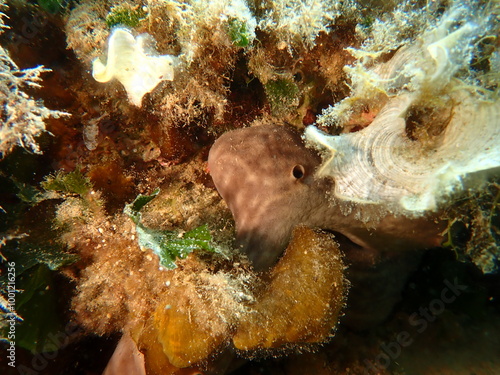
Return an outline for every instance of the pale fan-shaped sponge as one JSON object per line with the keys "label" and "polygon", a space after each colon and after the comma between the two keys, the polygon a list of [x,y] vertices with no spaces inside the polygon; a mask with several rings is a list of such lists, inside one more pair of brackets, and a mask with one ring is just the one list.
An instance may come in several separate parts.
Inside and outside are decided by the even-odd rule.
{"label": "pale fan-shaped sponge", "polygon": [[174,80],[174,61],[175,57],[170,55],[154,56],[146,54],[145,45],[147,35],[140,35],[135,38],[128,29],[118,28],[111,33],[108,42],[108,52],[106,66],[98,59],[93,60],[93,77],[99,82],[107,82],[114,78],[121,82],[126,89],[129,99],[134,105],[141,106],[142,97],[147,93],[152,91],[162,80]]}

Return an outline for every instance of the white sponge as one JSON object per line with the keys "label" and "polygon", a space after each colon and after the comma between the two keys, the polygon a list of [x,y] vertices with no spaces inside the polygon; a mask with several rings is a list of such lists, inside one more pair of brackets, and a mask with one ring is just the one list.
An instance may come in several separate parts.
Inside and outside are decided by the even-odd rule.
{"label": "white sponge", "polygon": [[146,50],[145,42],[148,35],[140,35],[135,38],[128,29],[118,28],[111,33],[108,42],[108,52],[106,66],[98,59],[93,60],[93,77],[99,82],[107,82],[114,78],[121,82],[126,89],[129,99],[134,105],[141,106],[142,97],[147,93],[152,91],[162,80],[174,80],[174,56],[169,55],[153,56],[146,54]]}

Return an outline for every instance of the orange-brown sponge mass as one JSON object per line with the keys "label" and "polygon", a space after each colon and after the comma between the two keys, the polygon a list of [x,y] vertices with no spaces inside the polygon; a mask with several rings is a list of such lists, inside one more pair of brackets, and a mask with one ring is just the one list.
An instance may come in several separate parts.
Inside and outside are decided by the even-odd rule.
{"label": "orange-brown sponge mass", "polygon": [[270,273],[270,283],[258,298],[253,308],[240,323],[233,338],[233,342],[236,348],[243,350],[264,349],[285,347],[293,343],[313,343],[324,342],[328,337],[337,323],[347,290],[347,281],[343,278],[344,265],[338,245],[329,234],[313,230],[303,225],[294,229],[292,240],[284,255]]}

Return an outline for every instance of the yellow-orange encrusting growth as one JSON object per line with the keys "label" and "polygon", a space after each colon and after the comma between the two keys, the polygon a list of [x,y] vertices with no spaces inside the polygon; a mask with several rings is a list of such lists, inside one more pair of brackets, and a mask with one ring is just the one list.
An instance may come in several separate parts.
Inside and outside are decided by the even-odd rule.
{"label": "yellow-orange encrusting growth", "polygon": [[233,338],[233,342],[236,348],[243,350],[278,348],[294,343],[318,343],[326,341],[332,332],[338,321],[340,312],[343,306],[348,284],[344,276],[344,265],[338,245],[329,234],[313,230],[304,226],[299,226],[294,230],[292,239],[284,255],[270,273],[270,282],[253,307],[241,321]]}

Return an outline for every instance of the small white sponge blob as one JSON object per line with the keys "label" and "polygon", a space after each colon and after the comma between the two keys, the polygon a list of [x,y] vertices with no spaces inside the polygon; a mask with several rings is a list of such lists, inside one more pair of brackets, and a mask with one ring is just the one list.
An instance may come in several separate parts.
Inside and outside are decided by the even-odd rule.
{"label": "small white sponge blob", "polygon": [[95,80],[99,82],[108,82],[115,77],[126,89],[129,99],[134,105],[141,106],[142,97],[147,93],[151,92],[162,80],[174,80],[174,57],[170,55],[154,56],[146,54],[145,45],[147,35],[140,35],[135,38],[128,29],[116,28],[111,34],[108,41],[108,48],[107,61],[105,66],[98,58],[93,61],[93,70],[92,74]]}

